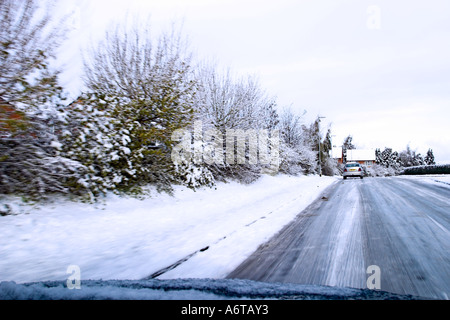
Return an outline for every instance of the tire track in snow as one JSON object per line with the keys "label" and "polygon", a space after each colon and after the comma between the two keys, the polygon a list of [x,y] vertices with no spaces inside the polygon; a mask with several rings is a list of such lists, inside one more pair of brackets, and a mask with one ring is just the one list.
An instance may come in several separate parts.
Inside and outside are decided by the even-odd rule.
{"label": "tire track in snow", "polygon": [[[334,239],[334,248],[330,252],[330,263],[331,267],[328,271],[327,279],[325,284],[331,286],[340,286],[360,287],[364,282],[360,276],[364,273],[364,263],[361,236],[360,216],[361,210],[361,200],[356,186],[352,186],[345,199],[344,202],[348,203],[352,203],[351,210],[340,210],[337,215],[335,224],[335,228],[331,232]],[[348,272],[348,270],[353,270],[353,272]]]}
{"label": "tire track in snow", "polygon": [[[242,229],[250,227],[260,221],[265,219],[272,214],[281,210],[287,206],[291,205],[293,203],[297,202],[303,196],[301,195],[296,197],[288,202],[281,205],[275,209],[265,214],[259,218],[252,221],[237,229],[230,233],[220,238],[212,244],[207,246],[192,253],[180,259],[174,263],[166,267],[161,269],[142,279],[142,280],[146,280],[155,279],[164,274],[175,269],[195,256],[200,253],[207,251],[211,247],[218,244],[222,241],[232,236],[232,235],[242,231]],[[280,192],[274,195],[278,195]]]}

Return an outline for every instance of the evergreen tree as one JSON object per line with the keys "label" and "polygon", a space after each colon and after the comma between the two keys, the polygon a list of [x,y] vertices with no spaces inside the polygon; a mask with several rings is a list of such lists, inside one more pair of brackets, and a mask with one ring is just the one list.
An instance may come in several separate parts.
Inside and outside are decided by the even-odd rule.
{"label": "evergreen tree", "polygon": [[376,155],[376,164],[383,166],[387,168],[392,168],[396,170],[400,169],[401,165],[398,152],[394,151],[393,150],[392,148],[388,148],[386,147],[381,153],[380,149],[376,149],[375,153]]}
{"label": "evergreen tree", "polygon": [[435,158],[433,152],[432,148],[431,150],[430,148],[427,152],[427,154],[424,159],[425,164],[428,165],[433,165],[437,164],[435,162]]}
{"label": "evergreen tree", "polygon": [[331,129],[328,129],[325,137],[323,143],[323,150],[327,158],[330,156],[330,153],[332,149],[331,133]]}
{"label": "evergreen tree", "polygon": [[343,159],[344,163],[347,162],[347,150],[351,150],[356,149],[356,147],[353,143],[353,137],[350,135],[344,139],[344,140],[342,148],[343,155]]}
{"label": "evergreen tree", "polygon": [[378,147],[375,151],[375,162],[377,165],[381,165],[382,164],[381,151]]}
{"label": "evergreen tree", "polygon": [[421,166],[425,164],[425,162],[421,154],[419,153],[415,153],[414,151],[413,161],[413,165],[416,166]]}
{"label": "evergreen tree", "polygon": [[350,135],[344,139],[343,146],[343,148],[346,150],[351,150],[356,149],[356,147],[353,143],[353,137]]}

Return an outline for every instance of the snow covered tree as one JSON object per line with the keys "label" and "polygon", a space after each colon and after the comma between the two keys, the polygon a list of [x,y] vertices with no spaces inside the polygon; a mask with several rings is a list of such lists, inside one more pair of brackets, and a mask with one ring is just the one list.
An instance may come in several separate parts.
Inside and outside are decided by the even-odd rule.
{"label": "snow covered tree", "polygon": [[344,139],[343,145],[345,149],[350,150],[356,149],[356,147],[353,143],[353,137],[350,135],[348,136]]}
{"label": "snow covered tree", "polygon": [[427,152],[427,154],[424,159],[425,164],[428,165],[433,165],[437,164],[435,162],[435,158],[433,152],[432,148],[431,150],[430,148]]}
{"label": "snow covered tree", "polygon": [[393,150],[392,148],[387,148],[387,147],[382,151],[382,153],[380,149],[376,149],[375,153],[376,157],[375,163],[380,166],[394,170],[393,172],[400,170],[402,166],[400,158],[398,152]]}
{"label": "snow covered tree", "polygon": [[330,127],[327,131],[326,135],[322,143],[323,157],[322,162],[322,166],[323,174],[327,176],[332,176],[338,174],[339,174],[337,160],[333,159],[332,158],[330,154],[332,150],[332,142],[331,138],[332,134],[331,129]]}
{"label": "snow covered tree", "polygon": [[425,164],[425,162],[421,154],[419,153],[418,153],[414,155],[413,162],[414,166],[421,166]]}
{"label": "snow covered tree", "polygon": [[322,134],[320,131],[320,124],[321,120],[319,116],[309,127],[304,126],[304,130],[305,138],[312,151],[315,152],[318,171],[317,173],[321,172],[327,175],[334,175],[337,170],[337,164],[332,161],[329,161],[330,157],[331,146],[331,129],[329,128],[324,138],[322,138]]}
{"label": "snow covered tree", "polygon": [[279,125],[282,137],[284,142],[288,145],[292,147],[299,145],[304,143],[305,138],[304,131],[302,125],[303,123],[302,118],[306,111],[301,115],[296,113],[290,108],[284,108],[280,116],[280,121]]}
{"label": "snow covered tree", "polygon": [[317,165],[317,152],[314,152],[308,132],[303,124],[302,117],[306,112],[301,115],[297,114],[290,108],[285,108],[280,115],[280,121],[279,125],[281,137],[280,157],[281,157],[280,171],[289,174],[310,174],[316,171]]}
{"label": "snow covered tree", "polygon": [[76,173],[78,164],[59,156],[58,149],[60,144],[55,133],[62,125],[60,110],[64,104],[63,90],[58,81],[59,71],[51,67],[55,52],[64,35],[64,23],[52,24],[50,8],[42,8],[35,0],[1,0],[0,5],[0,98],[2,106],[0,110],[0,128],[1,132],[0,145],[0,193],[20,193],[37,198],[43,197],[50,192],[69,192],[65,185],[65,180]]}
{"label": "snow covered tree", "polygon": [[228,129],[239,129],[243,130],[256,129],[274,129],[278,123],[278,115],[276,111],[276,102],[274,98],[268,96],[255,76],[234,76],[230,70],[223,72],[219,72],[215,66],[207,65],[199,68],[197,75],[199,85],[196,104],[196,110],[199,118],[205,125],[224,132]]}
{"label": "snow covered tree", "polygon": [[356,149],[356,147],[353,143],[353,137],[350,135],[344,139],[344,140],[342,148],[343,151],[344,163],[347,161],[347,150],[352,150]]}
{"label": "snow covered tree", "polygon": [[39,5],[40,1],[32,0],[1,0],[0,6],[0,97],[7,102],[28,111],[38,108],[47,103],[54,104],[54,99],[60,100],[62,93],[62,89],[58,82],[59,71],[50,67],[51,59],[55,57],[55,51],[63,39],[65,30],[62,22],[52,24],[50,8],[43,8]]}
{"label": "snow covered tree", "polygon": [[[261,87],[257,79],[253,76],[236,77],[229,69],[222,73],[218,71],[216,66],[206,65],[199,67],[197,75],[199,85],[196,102],[196,119],[202,122],[205,129],[215,131],[224,138],[222,148],[225,159],[231,159],[235,155],[239,156],[238,143],[234,144],[233,134],[244,132],[250,135],[252,131],[266,130],[271,131],[277,129],[278,121],[278,115],[276,111],[276,102],[274,98],[270,98]],[[243,181],[254,181],[265,167],[259,163],[251,164],[249,150],[258,150],[258,140],[253,133],[253,138],[247,137],[245,144],[245,152],[240,159],[231,162],[216,163],[208,164],[208,166],[218,180],[225,180],[230,177]],[[236,148],[230,148],[229,144],[233,144]],[[216,145],[217,150],[220,146]]]}
{"label": "snow covered tree", "polygon": [[390,166],[397,170],[399,170],[401,168],[401,164],[399,156],[399,153],[397,151],[393,151],[390,158],[391,164]]}
{"label": "snow covered tree", "polygon": [[385,148],[385,149],[383,152],[382,151],[380,156],[381,160],[381,164],[386,167],[388,167],[392,166],[393,161],[392,160],[392,156],[393,152],[392,148]]}
{"label": "snow covered tree", "polygon": [[416,151],[411,149],[409,145],[407,145],[407,148],[399,154],[399,160],[402,166],[405,167],[418,166],[426,164],[423,158],[420,153],[416,153]]}
{"label": "snow covered tree", "polygon": [[174,32],[164,33],[157,39],[153,38],[146,26],[136,25],[130,31],[124,26],[118,26],[113,33],[108,32],[104,41],[92,50],[90,59],[85,61],[86,85],[88,90],[98,96],[115,97],[118,102],[111,107],[110,113],[116,123],[132,123],[128,136],[130,140],[127,146],[133,159],[141,159],[133,166],[141,173],[136,183],[141,185],[148,183],[154,184],[161,190],[170,191],[172,183],[177,182],[179,176],[171,159],[171,152],[175,142],[171,140],[172,133],[177,129],[189,127],[193,120],[196,83],[190,64],[191,58],[181,37]]}
{"label": "snow covered tree", "polygon": [[375,151],[375,164],[380,165],[382,161],[381,156],[381,151],[378,147]]}
{"label": "snow covered tree", "polygon": [[327,131],[326,135],[323,141],[323,150],[327,157],[329,157],[332,149],[331,133],[331,129],[329,128]]}

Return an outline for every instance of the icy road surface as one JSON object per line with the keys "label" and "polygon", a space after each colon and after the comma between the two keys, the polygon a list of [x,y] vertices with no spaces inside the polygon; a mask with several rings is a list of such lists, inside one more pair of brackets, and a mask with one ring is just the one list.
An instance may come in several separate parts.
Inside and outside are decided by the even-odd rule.
{"label": "icy road surface", "polygon": [[384,178],[350,179],[331,186],[325,193],[324,197],[313,203],[299,215],[293,223],[285,227],[279,234],[263,245],[234,271],[228,277],[260,281],[360,288],[367,288],[367,280],[372,275],[367,273],[367,267],[374,265],[379,267],[381,290],[399,294],[407,294],[429,298],[446,299],[450,298],[450,189],[448,184],[435,182],[431,179],[397,178]]}

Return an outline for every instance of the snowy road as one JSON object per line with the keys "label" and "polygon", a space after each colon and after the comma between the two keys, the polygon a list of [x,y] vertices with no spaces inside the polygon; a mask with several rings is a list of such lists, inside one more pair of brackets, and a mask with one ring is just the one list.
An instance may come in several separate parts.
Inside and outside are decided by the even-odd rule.
{"label": "snowy road", "polygon": [[367,268],[374,265],[379,267],[381,290],[396,293],[443,299],[450,298],[450,185],[429,180],[395,177],[397,178],[368,178],[363,180],[355,179],[339,182],[326,190],[325,197],[313,203],[298,216],[294,222],[286,227],[276,236],[262,246],[227,277],[271,282],[310,284],[344,287],[367,288],[367,280],[372,275],[367,273]]}

